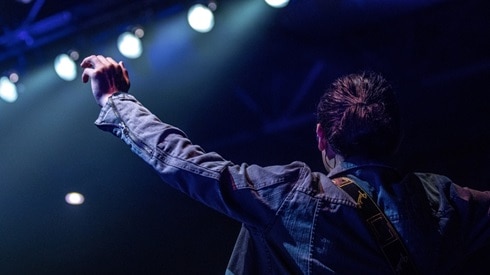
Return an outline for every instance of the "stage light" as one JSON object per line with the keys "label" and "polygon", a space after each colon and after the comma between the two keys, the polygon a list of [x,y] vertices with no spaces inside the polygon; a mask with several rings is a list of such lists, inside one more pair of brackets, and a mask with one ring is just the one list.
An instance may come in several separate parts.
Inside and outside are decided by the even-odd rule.
{"label": "stage light", "polygon": [[77,52],[79,51],[74,50],[70,50],[68,53],[68,54],[72,60],[76,62],[80,57],[79,53]]}
{"label": "stage light", "polygon": [[122,55],[128,58],[134,59],[140,57],[143,51],[142,43],[140,38],[142,38],[144,34],[144,30],[140,28],[136,28],[132,31],[125,32],[120,35],[117,42],[118,49]]}
{"label": "stage light", "polygon": [[208,7],[201,4],[196,4],[191,7],[188,12],[187,17],[189,25],[195,30],[199,32],[204,33],[211,31],[214,26],[214,15],[212,10]]}
{"label": "stage light", "polygon": [[[18,97],[17,88],[14,82],[12,82],[9,78],[9,77],[4,76],[0,78],[0,98],[1,98],[5,101],[11,103],[16,101]],[[17,75],[17,79],[18,81],[18,77]]]}
{"label": "stage light", "polygon": [[143,28],[139,27],[135,27],[132,29],[132,33],[136,36],[141,39],[144,35],[145,33]]}
{"label": "stage light", "polygon": [[277,8],[281,8],[287,6],[289,2],[289,0],[265,0],[266,3],[272,7]]}
{"label": "stage light", "polygon": [[14,83],[14,84],[18,82],[19,80],[19,76],[16,72],[12,72],[9,74],[9,78],[10,82]]}
{"label": "stage light", "polygon": [[65,201],[69,204],[74,205],[79,205],[83,204],[85,199],[83,195],[77,192],[70,192],[72,193],[68,193],[65,197]]}
{"label": "stage light", "polygon": [[70,56],[67,54],[59,54],[55,59],[54,63],[54,67],[56,72],[60,78],[66,81],[71,81],[75,79],[77,75],[77,65],[75,64],[75,60]]}

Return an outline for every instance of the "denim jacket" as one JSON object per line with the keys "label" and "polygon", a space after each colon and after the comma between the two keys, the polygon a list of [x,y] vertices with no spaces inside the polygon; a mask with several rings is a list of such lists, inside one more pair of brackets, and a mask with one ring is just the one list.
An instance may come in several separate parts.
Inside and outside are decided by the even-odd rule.
{"label": "denim jacket", "polygon": [[131,94],[119,93],[112,96],[102,109],[95,123],[101,129],[112,133],[123,140],[141,158],[154,168],[164,182],[206,205],[242,223],[241,229],[226,272],[228,274],[391,274],[392,270],[358,212],[356,201],[331,182],[331,177],[348,176],[369,193],[400,234],[419,271],[424,274],[436,273],[440,274],[449,273],[476,250],[489,245],[490,233],[490,192],[482,192],[460,187],[444,176],[418,173],[401,176],[391,167],[360,158],[347,159],[328,174],[311,171],[307,165],[301,162],[294,162],[286,165],[262,167],[257,165],[236,164],[224,159],[217,153],[204,151],[201,147],[192,143],[181,130],[161,121],[144,107]]}

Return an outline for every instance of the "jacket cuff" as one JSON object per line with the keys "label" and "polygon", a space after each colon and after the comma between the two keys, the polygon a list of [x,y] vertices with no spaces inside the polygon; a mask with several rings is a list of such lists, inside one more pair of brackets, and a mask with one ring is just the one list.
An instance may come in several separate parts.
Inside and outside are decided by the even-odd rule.
{"label": "jacket cuff", "polygon": [[102,130],[112,132],[114,128],[121,128],[121,121],[118,115],[117,116],[117,111],[115,107],[115,101],[126,98],[134,98],[134,97],[126,93],[119,92],[114,94],[110,97],[107,102],[101,109],[98,117],[94,123],[96,126]]}

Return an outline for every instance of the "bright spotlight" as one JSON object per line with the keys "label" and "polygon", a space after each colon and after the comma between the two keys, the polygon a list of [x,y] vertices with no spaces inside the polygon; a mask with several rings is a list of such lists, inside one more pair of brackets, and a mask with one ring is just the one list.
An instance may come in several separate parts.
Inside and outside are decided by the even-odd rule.
{"label": "bright spotlight", "polygon": [[187,17],[189,25],[195,30],[199,32],[204,33],[211,31],[214,26],[214,15],[211,9],[201,4],[196,4],[189,9]]}
{"label": "bright spotlight", "polygon": [[61,54],[56,57],[56,58],[54,62],[54,67],[56,72],[60,78],[66,81],[71,81],[75,79],[77,75],[77,66],[72,58],[66,54]]}
{"label": "bright spotlight", "polygon": [[129,32],[124,32],[119,36],[117,44],[119,50],[121,54],[128,58],[132,58],[133,59],[137,58],[141,56],[143,50],[141,40],[136,34]]}
{"label": "bright spotlight", "polygon": [[0,78],[0,98],[1,98],[5,101],[11,103],[16,101],[18,97],[17,88],[15,84],[8,78],[8,77],[4,76]]}
{"label": "bright spotlight", "polygon": [[265,0],[266,3],[272,7],[277,8],[281,8],[287,6],[289,2],[289,0]]}
{"label": "bright spotlight", "polygon": [[65,201],[69,204],[74,205],[80,205],[84,203],[84,196],[81,194],[77,192],[70,192],[72,193],[68,193],[65,197]]}

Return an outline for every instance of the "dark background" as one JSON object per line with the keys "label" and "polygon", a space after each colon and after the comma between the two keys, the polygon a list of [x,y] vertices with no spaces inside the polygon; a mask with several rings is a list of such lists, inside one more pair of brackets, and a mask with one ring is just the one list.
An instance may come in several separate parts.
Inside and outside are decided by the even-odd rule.
{"label": "dark background", "polygon": [[[230,0],[218,2],[215,28],[204,35],[188,28],[185,15],[191,1],[69,1],[39,0],[27,5],[11,0],[0,3],[0,71],[17,70],[21,75],[19,99],[13,103],[0,102],[0,273],[5,274],[223,274],[240,225],[197,203],[165,185],[148,166],[130,152],[123,143],[92,125],[100,110],[93,100],[89,85],[81,84],[80,75],[74,82],[65,82],[56,76],[52,64],[57,54],[76,48],[82,57],[92,54],[104,54],[125,62],[132,78],[132,93],[162,119],[183,129],[193,141],[209,151],[216,151],[236,163],[283,164],[296,160],[306,161],[314,170],[323,170],[314,135],[316,102],[330,81],[346,73],[371,70],[383,73],[395,85],[403,113],[404,137],[396,163],[404,171],[429,171],[447,175],[459,184],[479,189],[489,189],[490,137],[488,93],[490,72],[490,19],[487,1],[414,0],[410,1],[314,0],[292,1],[285,9],[272,9],[260,0]],[[116,39],[120,33],[136,23],[145,29],[143,57],[133,60],[124,58],[116,50]],[[72,191],[82,192],[87,200],[80,207],[65,204],[64,195]]]}

